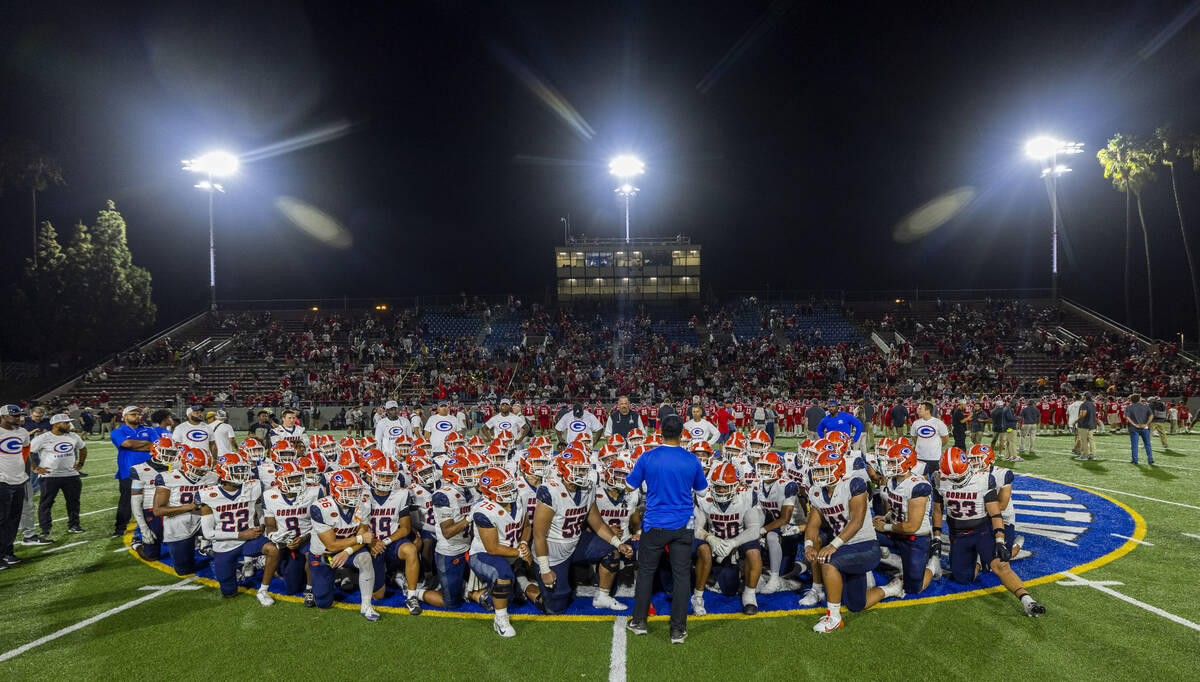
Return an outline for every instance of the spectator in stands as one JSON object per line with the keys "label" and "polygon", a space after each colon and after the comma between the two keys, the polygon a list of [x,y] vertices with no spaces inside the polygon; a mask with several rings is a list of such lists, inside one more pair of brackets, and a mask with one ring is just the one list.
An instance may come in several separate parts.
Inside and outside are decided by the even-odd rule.
{"label": "spectator in stands", "polygon": [[1025,404],[1021,409],[1019,416],[1021,424],[1019,436],[1018,453],[1021,454],[1027,451],[1031,454],[1036,454],[1035,447],[1036,434],[1040,424],[1041,412],[1031,400]]}
{"label": "spectator in stands", "polygon": [[632,429],[644,429],[640,416],[631,409],[631,404],[628,396],[622,395],[617,400],[616,409],[610,413],[604,431],[604,435],[606,439],[615,433],[625,438]]}
{"label": "spectator in stands", "polygon": [[123,425],[112,431],[110,439],[118,451],[116,472],[114,476],[119,482],[119,495],[113,537],[123,537],[126,529],[132,517],[131,502],[131,487],[130,468],[148,460],[152,444],[158,435],[155,429],[141,425],[142,409],[136,406],[127,406],[122,412]]}
{"label": "spectator in stands", "polygon": [[1079,450],[1078,460],[1095,460],[1095,446],[1093,434],[1098,422],[1098,411],[1090,392],[1083,392],[1082,401],[1076,421],[1072,425],[1076,431],[1076,440]]}
{"label": "spectator in stands", "polygon": [[1130,437],[1131,445],[1132,464],[1138,464],[1138,440],[1141,439],[1144,445],[1148,464],[1154,465],[1150,436],[1150,425],[1154,419],[1151,408],[1142,402],[1140,394],[1135,394],[1130,397],[1130,403],[1125,410],[1125,419]]}

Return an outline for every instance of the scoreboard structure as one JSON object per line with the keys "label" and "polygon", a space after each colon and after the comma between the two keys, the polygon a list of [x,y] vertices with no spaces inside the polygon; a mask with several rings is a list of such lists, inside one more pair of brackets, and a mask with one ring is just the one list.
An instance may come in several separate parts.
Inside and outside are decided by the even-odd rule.
{"label": "scoreboard structure", "polygon": [[573,238],[566,245],[555,247],[556,294],[560,302],[615,299],[638,300],[700,299],[701,247],[684,235],[669,239],[656,238],[616,239]]}

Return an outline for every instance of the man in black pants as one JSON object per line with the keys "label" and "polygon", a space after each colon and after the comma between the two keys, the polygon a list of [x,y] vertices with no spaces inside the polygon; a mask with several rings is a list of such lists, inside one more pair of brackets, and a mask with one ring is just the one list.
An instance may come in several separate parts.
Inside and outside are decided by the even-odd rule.
{"label": "man in black pants", "polygon": [[704,471],[697,457],[679,445],[684,421],[676,414],[666,414],[660,422],[664,444],[642,455],[626,479],[627,485],[634,489],[646,484],[646,503],[639,549],[634,611],[626,627],[636,635],[645,635],[654,577],[664,548],[669,549],[673,583],[673,597],[670,618],[670,638],[672,643],[682,643],[686,637],[686,622],[691,586],[691,561],[694,532],[691,526],[693,515],[693,492],[703,490],[708,486]]}
{"label": "man in black pants", "polygon": [[55,414],[49,420],[50,430],[33,438],[30,449],[35,462],[41,490],[38,514],[42,537],[49,539],[52,525],[51,512],[59,491],[65,494],[68,520],[68,531],[74,533],[84,532],[80,525],[80,500],[82,487],[80,473],[87,456],[87,447],[77,434],[71,432],[71,418],[66,414]]}

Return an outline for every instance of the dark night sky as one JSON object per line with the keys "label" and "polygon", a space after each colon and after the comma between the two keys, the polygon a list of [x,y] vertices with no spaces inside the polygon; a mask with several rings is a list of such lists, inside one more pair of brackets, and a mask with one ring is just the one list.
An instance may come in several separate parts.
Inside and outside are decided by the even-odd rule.
{"label": "dark night sky", "polygon": [[[617,152],[635,151],[648,163],[633,210],[635,235],[689,234],[706,248],[705,276],[718,291],[735,289],[1047,287],[1049,203],[1035,163],[1021,154],[1026,138],[1047,131],[1087,144],[1060,187],[1067,242],[1062,278],[1065,294],[1122,317],[1123,199],[1103,178],[1093,154],[1117,131],[1149,133],[1160,123],[1199,129],[1200,21],[1190,21],[1197,3],[933,3],[868,12],[863,4],[771,3],[539,3],[407,2],[372,11],[356,3],[235,3],[123,3],[104,9],[40,3],[0,10],[0,134],[33,138],[60,159],[69,185],[44,193],[41,215],[60,225],[93,217],[107,197],[126,215],[135,260],[151,269],[164,322],[202,308],[207,297],[205,197],[179,169],[179,160],[218,146],[245,152],[341,124],[346,133],[325,143],[249,163],[217,201],[218,291],[223,298],[403,295],[465,291],[541,293],[552,277],[550,250],[563,237],[559,217],[570,212],[576,232],[615,237],[623,227],[606,160]],[[1165,176],[1146,195],[1161,335],[1191,325],[1187,270]],[[964,185],[975,189],[975,200],[936,232],[912,244],[896,244],[891,232],[904,215],[932,198]],[[297,229],[276,207],[280,196],[294,197],[335,217],[354,240],[350,249],[337,249]],[[27,199],[0,197],[0,223],[9,246],[28,250]],[[1200,177],[1189,169],[1180,175],[1185,213],[1200,224]],[[1145,301],[1143,254],[1135,231],[1133,300]]]}

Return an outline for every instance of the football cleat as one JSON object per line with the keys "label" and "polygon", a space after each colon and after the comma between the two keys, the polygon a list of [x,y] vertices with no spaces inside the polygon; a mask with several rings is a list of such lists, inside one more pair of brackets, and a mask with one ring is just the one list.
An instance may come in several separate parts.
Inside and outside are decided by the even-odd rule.
{"label": "football cleat", "polygon": [[380,616],[378,612],[377,613],[371,604],[364,604],[360,609],[360,614],[369,621],[374,622],[379,620]]}
{"label": "football cleat", "polygon": [[616,600],[608,594],[597,593],[593,598],[592,603],[593,608],[617,611],[623,611],[627,609],[626,605]]}
{"label": "football cleat", "polygon": [[631,619],[626,622],[626,629],[636,635],[646,635],[647,631],[646,624],[636,622]]}
{"label": "football cleat", "polygon": [[817,605],[825,599],[825,591],[823,585],[812,587],[799,602],[800,607],[812,607]]}
{"label": "football cleat", "polygon": [[827,634],[843,627],[843,621],[839,618],[835,621],[831,615],[827,612],[813,627],[814,632],[822,634]]}
{"label": "football cleat", "polygon": [[405,605],[408,610],[410,615],[416,616],[421,614],[423,610],[419,599],[415,596],[409,596],[406,600]]}
{"label": "football cleat", "polygon": [[256,593],[256,597],[261,606],[268,607],[272,605],[276,602],[266,590],[258,590]]}
{"label": "football cleat", "polygon": [[699,595],[693,594],[690,599],[693,616],[705,616],[707,613],[704,602],[703,595]]}
{"label": "football cleat", "polygon": [[1033,600],[1031,600],[1024,604],[1024,611],[1026,616],[1035,618],[1041,615],[1045,614],[1046,610],[1044,606]]}
{"label": "football cleat", "polygon": [[761,594],[772,594],[781,591],[782,587],[782,581],[780,577],[776,575],[772,575],[768,580],[760,580],[756,591]]}
{"label": "football cleat", "polygon": [[683,644],[687,636],[687,630],[672,630],[670,637],[670,642],[673,644]]}
{"label": "football cleat", "polygon": [[304,590],[303,597],[303,603],[304,607],[309,608],[315,607],[315,598],[313,592],[311,588]]}
{"label": "football cleat", "polygon": [[509,638],[514,637],[516,633],[507,616],[500,616],[498,615],[494,617],[493,626],[495,632],[502,637]]}

